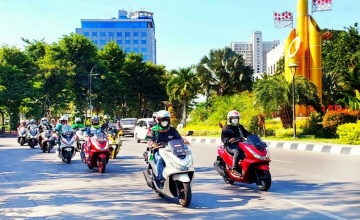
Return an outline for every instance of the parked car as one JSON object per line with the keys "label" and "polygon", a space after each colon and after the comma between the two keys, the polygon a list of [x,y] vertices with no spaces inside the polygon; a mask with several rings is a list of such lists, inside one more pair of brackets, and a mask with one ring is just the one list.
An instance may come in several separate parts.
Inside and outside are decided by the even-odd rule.
{"label": "parked car", "polygon": [[120,124],[122,127],[123,134],[124,136],[126,135],[130,135],[134,136],[134,130],[137,122],[137,118],[124,118],[120,120]]}
{"label": "parked car", "polygon": [[146,135],[148,132],[150,127],[152,127],[155,123],[153,119],[154,118],[141,118],[140,120],[139,118],[135,128],[134,133],[134,137],[137,141],[137,143],[140,143],[140,141],[145,140]]}

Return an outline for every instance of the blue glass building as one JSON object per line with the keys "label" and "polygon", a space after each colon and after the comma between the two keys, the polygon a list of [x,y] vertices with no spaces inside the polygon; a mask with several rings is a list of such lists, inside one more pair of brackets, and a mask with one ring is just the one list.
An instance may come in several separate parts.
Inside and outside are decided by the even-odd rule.
{"label": "blue glass building", "polygon": [[153,13],[144,11],[136,11],[129,14],[124,10],[119,10],[118,14],[118,18],[106,19],[81,19],[81,28],[76,28],[76,33],[81,34],[91,39],[97,46],[100,50],[107,42],[114,41],[127,53],[132,52],[143,54],[143,61],[150,61],[156,64],[156,50],[155,27],[153,17]]}

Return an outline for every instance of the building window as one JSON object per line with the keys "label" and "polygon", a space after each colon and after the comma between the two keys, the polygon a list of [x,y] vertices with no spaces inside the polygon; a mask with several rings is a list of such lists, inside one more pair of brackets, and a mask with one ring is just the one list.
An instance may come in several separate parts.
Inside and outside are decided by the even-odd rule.
{"label": "building window", "polygon": [[134,44],[138,44],[140,42],[138,40],[134,40],[133,43]]}
{"label": "building window", "polygon": [[146,37],[147,35],[147,33],[145,32],[141,32],[141,37]]}
{"label": "building window", "polygon": [[136,37],[138,37],[138,32],[133,32],[133,36]]}
{"label": "building window", "polygon": [[84,32],[84,36],[89,37],[89,32]]}
{"label": "building window", "polygon": [[147,55],[143,55],[143,60],[147,60]]}
{"label": "building window", "polygon": [[122,37],[122,32],[117,32],[117,37]]}
{"label": "building window", "polygon": [[130,37],[130,32],[125,32],[125,37]]}
{"label": "building window", "polygon": [[100,32],[100,36],[103,37],[107,36],[106,35],[106,33],[104,32]]}
{"label": "building window", "polygon": [[147,48],[141,48],[141,52],[147,52]]}
{"label": "building window", "polygon": [[101,45],[105,45],[106,41],[107,40],[101,40],[100,43]]}
{"label": "building window", "polygon": [[109,33],[109,37],[114,37],[114,32],[109,32],[108,35]]}
{"label": "building window", "polygon": [[139,49],[137,48],[133,48],[133,52],[139,52]]}
{"label": "building window", "polygon": [[122,40],[117,40],[117,44],[122,44]]}
{"label": "building window", "polygon": [[146,40],[141,40],[141,44],[146,44]]}
{"label": "building window", "polygon": [[92,32],[92,37],[97,36],[97,32]]}
{"label": "building window", "polygon": [[97,45],[97,40],[93,40],[93,43]]}
{"label": "building window", "polygon": [[125,50],[125,52],[130,53],[128,52],[132,52],[131,51],[129,47],[126,47]]}
{"label": "building window", "polygon": [[130,40],[125,40],[125,44],[130,44]]}

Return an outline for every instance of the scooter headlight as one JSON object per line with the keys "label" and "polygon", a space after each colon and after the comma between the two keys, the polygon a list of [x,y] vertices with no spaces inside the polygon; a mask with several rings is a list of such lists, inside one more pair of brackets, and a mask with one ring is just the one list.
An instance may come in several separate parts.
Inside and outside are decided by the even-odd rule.
{"label": "scooter headlight", "polygon": [[266,151],[266,155],[264,156],[262,156],[258,154],[249,147],[245,146],[248,151],[256,158],[260,160],[266,160],[264,161],[270,160],[270,155],[269,151],[265,148],[264,150]]}

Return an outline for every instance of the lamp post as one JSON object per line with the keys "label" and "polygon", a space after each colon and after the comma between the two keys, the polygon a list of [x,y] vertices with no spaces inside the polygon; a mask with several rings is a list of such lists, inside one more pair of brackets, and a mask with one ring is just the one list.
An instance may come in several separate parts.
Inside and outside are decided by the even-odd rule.
{"label": "lamp post", "polygon": [[297,64],[291,63],[289,66],[291,74],[292,74],[292,86],[293,106],[293,138],[296,138],[296,116],[295,99],[295,79],[296,69],[298,66]]}
{"label": "lamp post", "polygon": [[90,71],[89,76],[89,96],[90,94],[89,101],[90,116],[90,120],[92,116],[92,108],[93,110],[92,103],[92,96],[91,92],[92,84],[92,77],[90,76],[96,75],[100,75],[98,74],[92,74],[93,70],[100,62],[99,62],[95,64]]}

